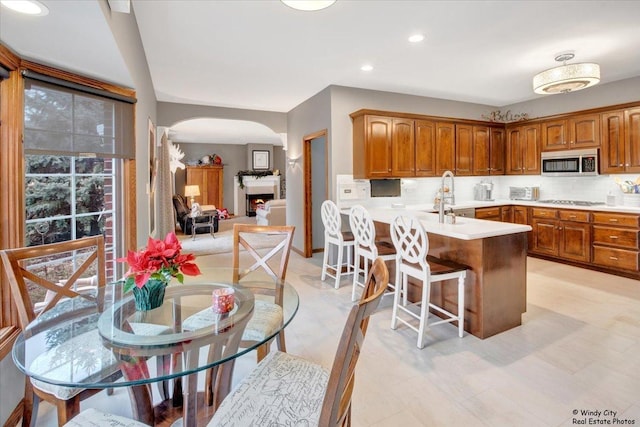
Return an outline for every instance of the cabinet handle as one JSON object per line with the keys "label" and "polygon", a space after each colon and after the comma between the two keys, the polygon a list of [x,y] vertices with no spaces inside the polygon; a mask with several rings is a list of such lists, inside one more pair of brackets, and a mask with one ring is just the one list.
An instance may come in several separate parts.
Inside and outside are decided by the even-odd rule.
{"label": "cabinet handle", "polygon": [[618,236],[612,235],[608,237],[611,239],[618,239]]}
{"label": "cabinet handle", "polygon": [[576,215],[570,215],[569,218],[574,219],[576,218]]}
{"label": "cabinet handle", "polygon": [[562,230],[562,227],[557,227],[557,230]]}
{"label": "cabinet handle", "polygon": [[616,257],[610,256],[609,259],[614,260],[616,260],[617,262],[618,258]]}
{"label": "cabinet handle", "polygon": [[609,221],[612,222],[618,222],[618,219],[614,218],[610,218]]}

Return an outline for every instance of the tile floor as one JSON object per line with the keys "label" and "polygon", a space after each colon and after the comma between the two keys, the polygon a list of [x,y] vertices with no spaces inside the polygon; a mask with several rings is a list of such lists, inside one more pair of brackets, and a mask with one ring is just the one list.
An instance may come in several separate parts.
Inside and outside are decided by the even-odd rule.
{"label": "tile floor", "polygon": [[[584,424],[606,424],[622,423],[640,425],[640,282],[532,258],[528,259],[528,305],[522,326],[484,340],[467,335],[460,340],[453,325],[438,325],[429,332],[428,345],[423,351],[416,348],[414,333],[406,328],[390,329],[390,300],[383,300],[379,311],[372,317],[363,354],[358,364],[353,404],[353,427],[472,426],[566,426]],[[321,253],[307,260],[292,252],[287,278],[299,291],[301,302],[298,314],[286,331],[288,351],[330,367],[340,334],[350,305],[350,280],[343,279],[341,289],[335,290],[332,282],[320,282]],[[101,393],[83,403],[83,408],[92,406],[123,415],[130,415],[127,393],[119,388],[112,397]],[[43,402],[38,425],[55,426],[55,411]],[[251,353],[238,361],[236,379],[240,377],[256,363]],[[599,416],[583,416],[580,411],[601,411]],[[230,260],[229,255],[217,255],[221,263]]]}

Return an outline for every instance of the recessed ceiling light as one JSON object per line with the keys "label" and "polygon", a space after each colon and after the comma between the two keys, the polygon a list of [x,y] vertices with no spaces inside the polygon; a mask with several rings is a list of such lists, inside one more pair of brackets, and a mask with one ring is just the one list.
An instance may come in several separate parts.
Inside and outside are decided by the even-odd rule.
{"label": "recessed ceiling light", "polygon": [[1,4],[6,7],[17,12],[34,16],[43,16],[47,15],[49,11],[47,7],[39,1],[33,0],[0,0]]}
{"label": "recessed ceiling light", "polygon": [[332,5],[337,0],[281,0],[284,4],[294,9],[305,11],[315,11],[319,10],[324,9]]}
{"label": "recessed ceiling light", "polygon": [[373,70],[373,66],[368,64],[366,64],[361,67],[362,72],[363,71],[368,72]]}
{"label": "recessed ceiling light", "polygon": [[424,40],[424,35],[420,34],[414,34],[408,38],[408,41],[412,43],[416,43],[420,42]]}

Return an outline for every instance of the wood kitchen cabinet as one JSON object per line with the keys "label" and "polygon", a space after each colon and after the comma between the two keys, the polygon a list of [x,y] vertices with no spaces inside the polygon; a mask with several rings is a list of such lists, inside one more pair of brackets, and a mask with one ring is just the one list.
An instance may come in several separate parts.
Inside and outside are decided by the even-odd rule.
{"label": "wood kitchen cabinet", "polygon": [[396,177],[410,177],[415,176],[415,148],[414,121],[409,119],[392,118],[391,147],[391,176]]}
{"label": "wood kitchen cabinet", "polygon": [[518,224],[528,225],[529,224],[529,220],[528,209],[526,206],[513,206],[513,218],[512,222]]}
{"label": "wood kitchen cabinet", "polygon": [[354,178],[362,178],[369,179],[399,177],[428,176],[434,176],[436,139],[435,123],[399,117],[390,117],[364,114],[353,117],[353,147],[354,151],[353,172]]}
{"label": "wood kitchen cabinet", "polygon": [[585,211],[577,211],[540,208],[532,208],[532,244],[530,248],[532,252],[576,261],[587,262],[591,261],[590,250],[591,234],[590,213]]}
{"label": "wood kitchen cabinet", "polygon": [[206,166],[186,166],[186,185],[199,185],[200,196],[195,197],[195,201],[202,205],[215,205],[217,208],[223,206],[223,166],[219,165],[210,165]]}
{"label": "wood kitchen cabinet", "polygon": [[502,219],[501,206],[496,206],[494,207],[480,208],[476,208],[475,213],[475,218],[480,219],[496,221],[501,221]]}
{"label": "wood kitchen cabinet", "polygon": [[353,128],[353,138],[354,160],[353,174],[355,178],[385,178],[391,176],[391,151],[393,119],[389,117],[373,116],[359,116],[354,119]]}
{"label": "wood kitchen cabinet", "polygon": [[448,170],[455,172],[456,153],[455,145],[455,124],[452,122],[437,122],[436,127],[436,177],[441,175]]}
{"label": "wood kitchen cabinet", "polygon": [[473,174],[472,165],[473,167],[474,143],[473,126],[458,124],[455,127],[455,170],[452,170],[456,176],[469,176]]}
{"label": "wood kitchen cabinet", "polygon": [[422,120],[415,120],[414,124],[415,132],[415,174],[417,177],[432,176],[436,176],[436,123],[432,121]]}
{"label": "wood kitchen cabinet", "polygon": [[529,124],[517,126],[507,128],[506,147],[506,174],[533,175],[540,174],[541,169],[540,164],[540,124]]}
{"label": "wood kitchen cabinet", "polygon": [[504,158],[505,154],[504,149],[504,129],[485,126],[472,126],[473,143],[472,162],[472,175],[487,175],[504,174]]}
{"label": "wood kitchen cabinet", "polygon": [[564,150],[571,149],[594,148],[600,147],[600,137],[601,139],[600,126],[601,121],[600,114],[593,114],[579,115],[565,119],[547,121],[542,123],[541,128],[542,151]]}
{"label": "wood kitchen cabinet", "polygon": [[639,244],[640,226],[640,215],[616,213],[595,212],[593,215],[593,263],[599,265],[618,270],[638,272],[640,264],[640,248]]}
{"label": "wood kitchen cabinet", "polygon": [[640,172],[640,108],[634,108],[630,109],[614,111],[601,114],[602,132],[602,148],[600,158],[600,172],[604,174],[611,173],[636,173]]}

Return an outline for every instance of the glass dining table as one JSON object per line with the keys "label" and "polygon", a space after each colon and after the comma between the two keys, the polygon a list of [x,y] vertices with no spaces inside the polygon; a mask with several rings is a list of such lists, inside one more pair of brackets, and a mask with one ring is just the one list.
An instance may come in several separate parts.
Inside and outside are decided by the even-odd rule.
{"label": "glass dining table", "polygon": [[[213,379],[211,385],[205,384],[205,390],[212,394],[213,406],[217,405],[230,391],[235,359],[269,341],[290,323],[298,310],[299,300],[295,288],[289,283],[282,283],[282,321],[274,333],[248,347],[239,346],[244,329],[254,313],[254,301],[264,297],[263,290],[277,285],[276,279],[257,271],[243,278],[240,283],[233,283],[233,268],[201,267],[202,276],[186,277],[183,284],[173,284],[167,287],[163,305],[156,309],[143,312],[135,310],[133,295],[123,294],[121,284],[109,284],[101,291],[98,306],[80,297],[63,301],[28,325],[15,342],[12,354],[16,366],[32,379],[42,383],[74,388],[95,389],[127,387],[133,402],[132,408],[134,419],[150,425],[166,420],[158,411],[158,407],[182,407],[182,417],[177,419],[186,427],[197,426],[199,405],[204,401],[198,390],[198,372],[208,370]],[[234,301],[230,312],[221,314],[214,312],[212,305],[214,290],[217,295],[220,289],[233,289]],[[162,403],[154,406],[150,383],[158,383]],[[173,393],[169,393],[169,380],[173,380]]]}

